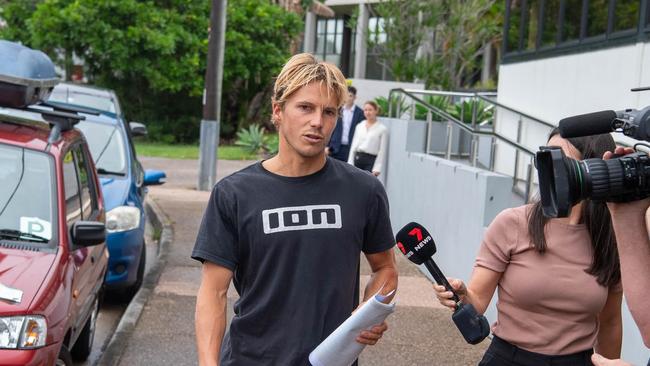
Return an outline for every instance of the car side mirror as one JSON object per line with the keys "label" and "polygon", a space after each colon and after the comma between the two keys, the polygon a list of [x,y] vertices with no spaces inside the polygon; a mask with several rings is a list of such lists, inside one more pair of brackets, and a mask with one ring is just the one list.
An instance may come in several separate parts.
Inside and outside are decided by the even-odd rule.
{"label": "car side mirror", "polygon": [[146,126],[144,124],[137,122],[129,122],[129,126],[132,134],[135,137],[142,136],[146,136],[148,133]]}
{"label": "car side mirror", "polygon": [[106,233],[105,224],[101,222],[91,221],[77,221],[72,225],[71,232],[72,242],[76,245],[85,247],[97,245],[106,241]]}
{"label": "car side mirror", "polygon": [[144,171],[144,186],[156,185],[160,185],[165,183],[166,181],[166,176],[165,172],[158,170],[151,170],[149,169]]}

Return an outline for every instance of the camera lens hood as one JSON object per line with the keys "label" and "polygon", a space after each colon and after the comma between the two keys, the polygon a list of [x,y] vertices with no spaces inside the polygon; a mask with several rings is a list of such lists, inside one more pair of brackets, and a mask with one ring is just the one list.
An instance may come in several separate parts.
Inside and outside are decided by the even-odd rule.
{"label": "camera lens hood", "polygon": [[536,154],[536,166],[538,170],[539,182],[539,187],[543,212],[546,217],[565,217],[569,215],[572,205],[572,200],[570,188],[570,175],[565,160],[567,160],[561,148],[557,147],[550,147],[542,146]]}

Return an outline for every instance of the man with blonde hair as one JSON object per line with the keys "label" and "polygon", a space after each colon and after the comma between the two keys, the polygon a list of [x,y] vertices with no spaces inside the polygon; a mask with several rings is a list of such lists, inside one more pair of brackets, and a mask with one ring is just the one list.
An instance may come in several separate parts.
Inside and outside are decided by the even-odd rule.
{"label": "man with blonde hair", "polygon": [[[221,180],[214,188],[199,230],[192,257],[203,263],[201,285],[197,297],[196,326],[199,361],[200,365],[309,365],[308,354],[352,313],[357,303],[358,268],[361,251],[365,254],[373,273],[364,293],[365,300],[382,289],[385,293],[397,287],[397,273],[393,251],[394,241],[389,218],[387,197],[382,185],[370,174],[345,163],[325,156],[325,147],[336,124],[339,109],[347,95],[344,77],[334,65],[317,61],[310,53],[292,56],[276,79],[272,100],[272,120],[279,133],[279,150],[277,156],[254,164]],[[231,279],[240,297],[234,306],[235,315],[225,337],[227,292]],[[372,345],[381,337],[388,325],[383,323],[359,334],[356,342]]]}

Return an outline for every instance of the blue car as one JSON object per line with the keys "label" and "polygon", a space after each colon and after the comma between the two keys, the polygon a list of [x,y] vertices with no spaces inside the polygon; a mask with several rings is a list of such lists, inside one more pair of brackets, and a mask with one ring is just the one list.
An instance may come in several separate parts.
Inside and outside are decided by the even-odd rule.
{"label": "blue car", "polygon": [[90,148],[100,180],[106,211],[107,244],[109,251],[109,261],[105,284],[108,290],[123,290],[129,298],[137,291],[142,282],[145,268],[146,254],[144,234],[145,216],[144,203],[147,185],[162,184],[165,178],[164,171],[144,171],[137,157],[132,139],[133,135],[147,134],[145,126],[138,123],[127,124],[123,117],[115,94],[107,90],[69,84],[58,84],[49,100],[50,103],[73,105],[77,107],[84,107],[98,114],[85,114],[86,120],[76,125],[84,134]]}

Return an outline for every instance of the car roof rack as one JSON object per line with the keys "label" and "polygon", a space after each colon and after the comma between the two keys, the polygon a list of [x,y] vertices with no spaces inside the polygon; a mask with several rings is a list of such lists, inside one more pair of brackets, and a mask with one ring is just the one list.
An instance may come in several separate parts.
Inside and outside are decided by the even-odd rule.
{"label": "car roof rack", "polygon": [[99,113],[93,110],[75,106],[61,105],[56,103],[42,102],[37,106],[42,106],[52,108],[52,110],[39,109],[26,107],[25,110],[41,114],[41,116],[53,127],[48,138],[48,143],[55,143],[60,137],[60,133],[73,129],[76,124],[81,121],[86,119],[86,117],[78,114],[83,113],[93,115],[99,115]]}
{"label": "car roof rack", "polygon": [[72,129],[76,123],[87,118],[78,113],[100,115],[95,111],[80,107],[59,104],[47,101],[54,87],[59,81],[55,71],[54,65],[49,57],[42,52],[28,48],[17,43],[0,40],[0,107],[4,107],[28,111],[40,114],[44,120],[50,124],[51,128],[47,143],[51,144],[59,140],[62,132]]}
{"label": "car roof rack", "polygon": [[[87,117],[82,116],[73,111],[63,110],[54,108],[51,110],[29,107],[30,106],[21,109],[28,111],[41,114],[43,119],[50,124],[51,130],[48,139],[48,143],[52,144],[58,141],[61,137],[61,133],[73,129],[76,124]],[[50,107],[51,105],[46,103],[46,104],[41,103],[37,106],[45,106]]]}

